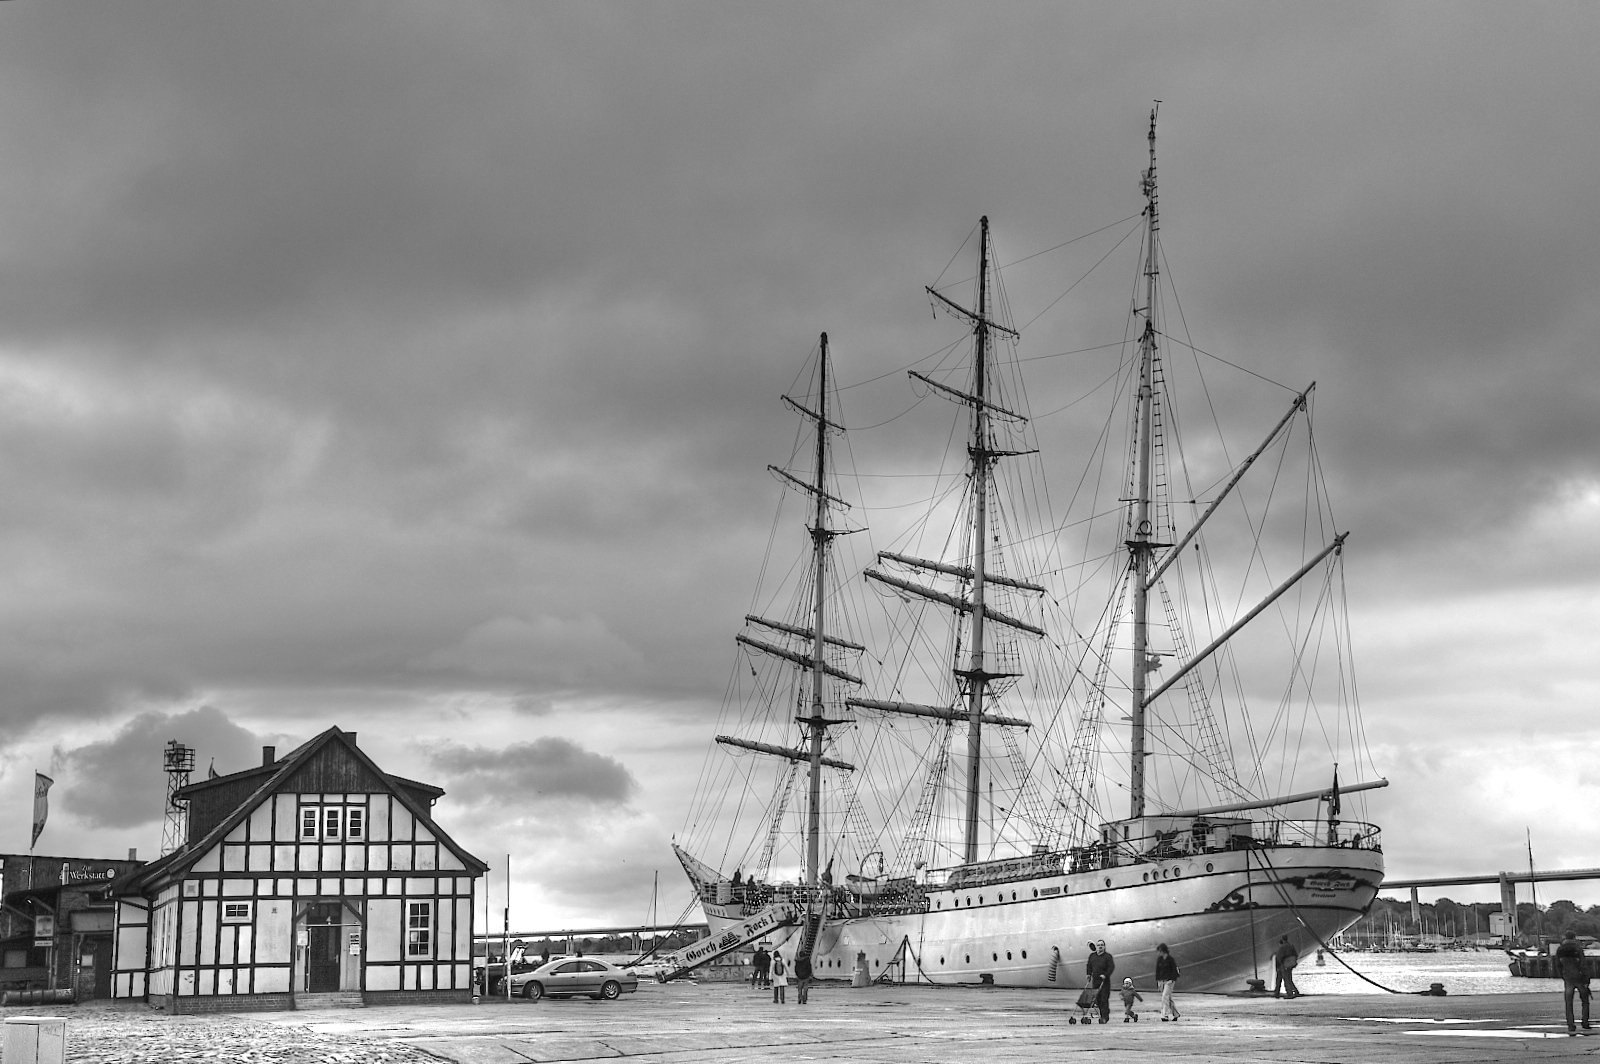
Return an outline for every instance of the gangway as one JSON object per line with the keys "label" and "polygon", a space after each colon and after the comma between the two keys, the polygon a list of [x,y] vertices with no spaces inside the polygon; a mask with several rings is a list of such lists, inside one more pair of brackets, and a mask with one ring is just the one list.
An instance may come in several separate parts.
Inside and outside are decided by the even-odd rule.
{"label": "gangway", "polygon": [[804,911],[792,901],[778,901],[717,934],[698,941],[662,957],[656,980],[663,983],[684,976],[694,969],[767,935],[779,928],[801,924]]}

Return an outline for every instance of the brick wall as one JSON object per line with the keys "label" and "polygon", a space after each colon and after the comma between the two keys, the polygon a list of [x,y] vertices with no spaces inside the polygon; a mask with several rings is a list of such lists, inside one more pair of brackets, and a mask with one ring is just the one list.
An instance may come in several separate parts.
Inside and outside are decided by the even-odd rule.
{"label": "brick wall", "polygon": [[261,1011],[286,1011],[294,1009],[292,994],[276,994],[221,995],[199,996],[151,996],[150,1003],[162,1005],[169,1014],[215,1013]]}
{"label": "brick wall", "polygon": [[367,1005],[372,1006],[423,1004],[463,1004],[471,1002],[472,991],[465,989],[453,990],[381,991],[368,991],[363,995]]}

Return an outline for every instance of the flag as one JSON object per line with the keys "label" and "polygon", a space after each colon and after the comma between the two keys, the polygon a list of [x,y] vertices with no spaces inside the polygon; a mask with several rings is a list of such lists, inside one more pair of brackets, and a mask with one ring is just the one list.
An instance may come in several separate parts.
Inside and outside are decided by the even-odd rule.
{"label": "flag", "polygon": [[1330,818],[1336,818],[1339,816],[1341,809],[1339,786],[1337,774],[1337,764],[1334,768],[1332,788],[1329,797],[1329,814]]}
{"label": "flag", "polygon": [[30,850],[33,848],[44,828],[48,813],[48,791],[54,781],[50,778],[36,771],[32,829],[32,835],[30,843]]}
{"label": "flag", "polygon": [[218,778],[218,774],[215,769],[214,764],[214,758],[213,758],[208,768],[207,780]]}

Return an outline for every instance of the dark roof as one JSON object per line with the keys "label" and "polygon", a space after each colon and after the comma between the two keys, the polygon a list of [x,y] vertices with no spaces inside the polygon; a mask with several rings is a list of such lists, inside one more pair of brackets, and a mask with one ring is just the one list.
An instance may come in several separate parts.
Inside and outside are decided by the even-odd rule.
{"label": "dark roof", "polygon": [[150,863],[132,875],[118,880],[111,890],[113,894],[130,894],[163,877],[183,873],[202,855],[216,845],[316,753],[332,743],[340,744],[375,776],[388,784],[391,794],[397,799],[471,870],[480,875],[488,870],[487,864],[466,851],[436,824],[412,788],[432,793],[431,797],[443,796],[443,789],[386,774],[357,746],[352,735],[335,726],[328,729],[273,763],[189,785],[177,793],[181,795],[224,783],[236,784],[250,777],[259,777],[259,783],[237,807],[202,838]]}

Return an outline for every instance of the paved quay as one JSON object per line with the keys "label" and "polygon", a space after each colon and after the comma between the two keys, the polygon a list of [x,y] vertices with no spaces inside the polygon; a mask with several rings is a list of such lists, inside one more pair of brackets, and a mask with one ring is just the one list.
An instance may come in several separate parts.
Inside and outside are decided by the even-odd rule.
{"label": "paved quay", "polygon": [[1000,989],[868,988],[821,987],[807,1006],[773,1006],[770,996],[732,985],[676,983],[646,986],[617,1002],[578,1000],[401,1009],[393,1007],[204,1017],[169,1017],[142,1006],[86,1006],[78,1010],[8,1009],[0,1016],[50,1012],[69,1016],[69,1060],[81,1064],[138,1064],[187,1060],[267,1061],[297,1064],[339,1061],[480,1064],[628,1059],[639,1064],[826,1061],[889,1064],[904,1062],[1013,1064],[1096,1050],[1219,1062],[1264,1061],[1371,1064],[1524,1060],[1531,1051],[1548,1060],[1588,1059],[1600,1053],[1600,1039],[1566,1037],[1559,992],[1552,984],[1530,993],[1447,997],[1335,995],[1284,1000],[1180,994],[1181,1022],[1163,1024],[1147,999],[1138,1024],[1070,1025],[1067,993]]}

